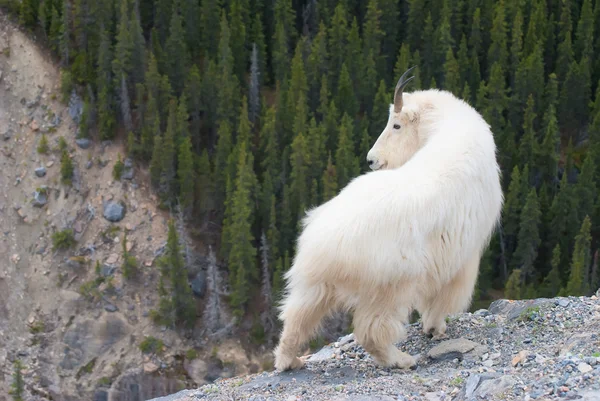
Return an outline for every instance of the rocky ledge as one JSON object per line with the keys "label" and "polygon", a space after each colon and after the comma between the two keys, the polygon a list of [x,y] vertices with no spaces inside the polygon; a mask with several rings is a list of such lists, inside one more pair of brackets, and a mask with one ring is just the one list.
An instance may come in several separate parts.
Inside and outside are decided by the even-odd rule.
{"label": "rocky ledge", "polygon": [[400,349],[417,357],[418,367],[414,370],[384,369],[375,365],[371,357],[355,342],[352,334],[341,338],[312,355],[304,357],[306,364],[301,370],[279,373],[274,371],[228,379],[222,379],[194,390],[186,390],[150,401],[235,400],[270,401],[347,400],[361,401],[416,400],[440,401],[459,400],[600,400],[600,302],[597,295],[590,297],[575,297],[519,301],[497,300],[487,309],[448,318],[447,340],[434,341],[422,334],[420,321],[409,326],[407,340],[397,345]]}

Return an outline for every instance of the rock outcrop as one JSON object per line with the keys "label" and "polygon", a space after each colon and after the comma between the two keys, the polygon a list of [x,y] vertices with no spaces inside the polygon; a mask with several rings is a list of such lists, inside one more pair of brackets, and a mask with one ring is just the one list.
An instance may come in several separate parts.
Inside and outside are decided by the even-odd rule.
{"label": "rock outcrop", "polygon": [[166,397],[156,398],[150,401],[235,400],[269,401],[282,400],[332,400],[374,401],[409,400],[445,401],[453,400],[538,400],[577,399],[583,401],[600,400],[600,302],[597,295],[590,297],[575,297],[518,301],[501,300],[493,302],[488,309],[459,315],[448,318],[447,340],[434,341],[423,334],[420,321],[409,326],[407,340],[397,344],[403,350],[417,357],[418,365],[415,370],[384,369],[375,365],[371,357],[356,343],[352,334],[343,337],[312,355],[303,357],[307,364],[301,370],[279,373],[273,371],[227,379],[221,379],[193,390],[185,390]]}

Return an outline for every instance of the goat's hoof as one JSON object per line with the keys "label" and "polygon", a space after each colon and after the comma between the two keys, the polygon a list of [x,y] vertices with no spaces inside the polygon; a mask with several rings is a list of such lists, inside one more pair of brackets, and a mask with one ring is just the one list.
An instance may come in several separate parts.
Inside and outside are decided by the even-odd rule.
{"label": "goat's hoof", "polygon": [[448,339],[448,335],[444,333],[438,333],[433,335],[432,336],[432,340],[436,341]]}
{"label": "goat's hoof", "polygon": [[294,356],[293,358],[283,358],[276,360],[275,365],[276,370],[281,372],[290,370],[294,370],[302,368],[304,366],[304,362],[299,358]]}
{"label": "goat's hoof", "polygon": [[398,351],[398,353],[388,366],[401,369],[406,369],[415,370],[417,367],[416,359],[412,356],[404,352]]}

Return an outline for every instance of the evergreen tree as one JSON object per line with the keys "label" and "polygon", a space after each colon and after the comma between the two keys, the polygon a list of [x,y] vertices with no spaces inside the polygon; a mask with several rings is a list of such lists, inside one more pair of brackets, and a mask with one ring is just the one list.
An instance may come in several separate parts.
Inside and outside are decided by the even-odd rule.
{"label": "evergreen tree", "polygon": [[182,22],[182,18],[179,14],[177,7],[173,7],[170,25],[169,36],[165,44],[165,48],[167,67],[167,74],[169,77],[171,86],[178,97],[183,90],[187,71],[187,66],[189,62],[189,57],[188,50],[185,39],[185,33]]}
{"label": "evergreen tree", "polygon": [[180,326],[189,329],[194,325],[196,318],[196,311],[194,299],[188,278],[184,259],[181,250],[180,240],[176,229],[174,219],[168,221],[168,235],[165,253],[158,261],[161,272],[161,276],[159,286],[159,293],[161,296],[158,313],[154,313],[154,316],[158,316],[161,323],[173,327]]}
{"label": "evergreen tree", "polygon": [[523,280],[534,277],[535,272],[534,266],[538,253],[538,249],[540,245],[540,240],[539,229],[541,221],[541,214],[536,190],[533,187],[529,192],[520,217],[520,224],[518,236],[518,244],[513,257],[513,266],[521,271],[521,276]]}
{"label": "evergreen tree", "polygon": [[520,269],[513,269],[505,285],[504,293],[504,297],[511,300],[516,300],[521,299],[522,295],[522,274]]}
{"label": "evergreen tree", "polygon": [[230,276],[230,284],[232,289],[231,302],[235,314],[240,317],[243,312],[245,305],[249,299],[252,280],[257,279],[256,262],[256,248],[252,245],[254,238],[251,229],[252,222],[251,217],[253,212],[250,201],[251,183],[249,173],[252,168],[248,161],[245,141],[240,146],[235,190],[232,195],[233,214],[231,220],[231,228],[227,231],[231,236],[228,240],[231,245],[227,257]]}
{"label": "evergreen tree", "polygon": [[342,119],[338,139],[339,137],[337,150],[335,156],[335,161],[338,180],[338,188],[341,189],[353,178],[359,174],[359,168],[358,161],[354,153],[354,145],[352,135],[352,127],[351,120],[347,113],[344,113]]}
{"label": "evergreen tree", "polygon": [[179,182],[179,200],[185,212],[190,213],[194,200],[194,187],[192,184],[195,180],[194,167],[194,163],[191,140],[189,136],[186,136],[182,138],[178,153],[177,162],[178,160],[178,170],[177,175]]}
{"label": "evergreen tree", "polygon": [[557,244],[554,248],[552,254],[551,265],[551,269],[548,275],[544,279],[541,287],[540,296],[550,298],[555,297],[559,292],[561,287],[561,283],[559,267],[560,262],[561,258],[560,251],[560,245]]}
{"label": "evergreen tree", "polygon": [[575,238],[575,245],[570,268],[570,274],[564,295],[578,296],[587,295],[589,287],[589,276],[588,271],[591,259],[590,250],[591,234],[590,236],[591,222],[590,217],[586,215],[581,226],[579,233]]}

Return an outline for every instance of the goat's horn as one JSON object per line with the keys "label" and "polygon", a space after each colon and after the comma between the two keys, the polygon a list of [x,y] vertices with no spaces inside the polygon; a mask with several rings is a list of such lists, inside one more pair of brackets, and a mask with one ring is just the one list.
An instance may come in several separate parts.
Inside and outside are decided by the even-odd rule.
{"label": "goat's horn", "polygon": [[400,112],[403,106],[402,92],[404,88],[414,77],[413,75],[407,79],[406,76],[417,66],[413,66],[404,72],[404,74],[400,77],[398,81],[395,89],[394,100],[394,110],[397,114]]}

